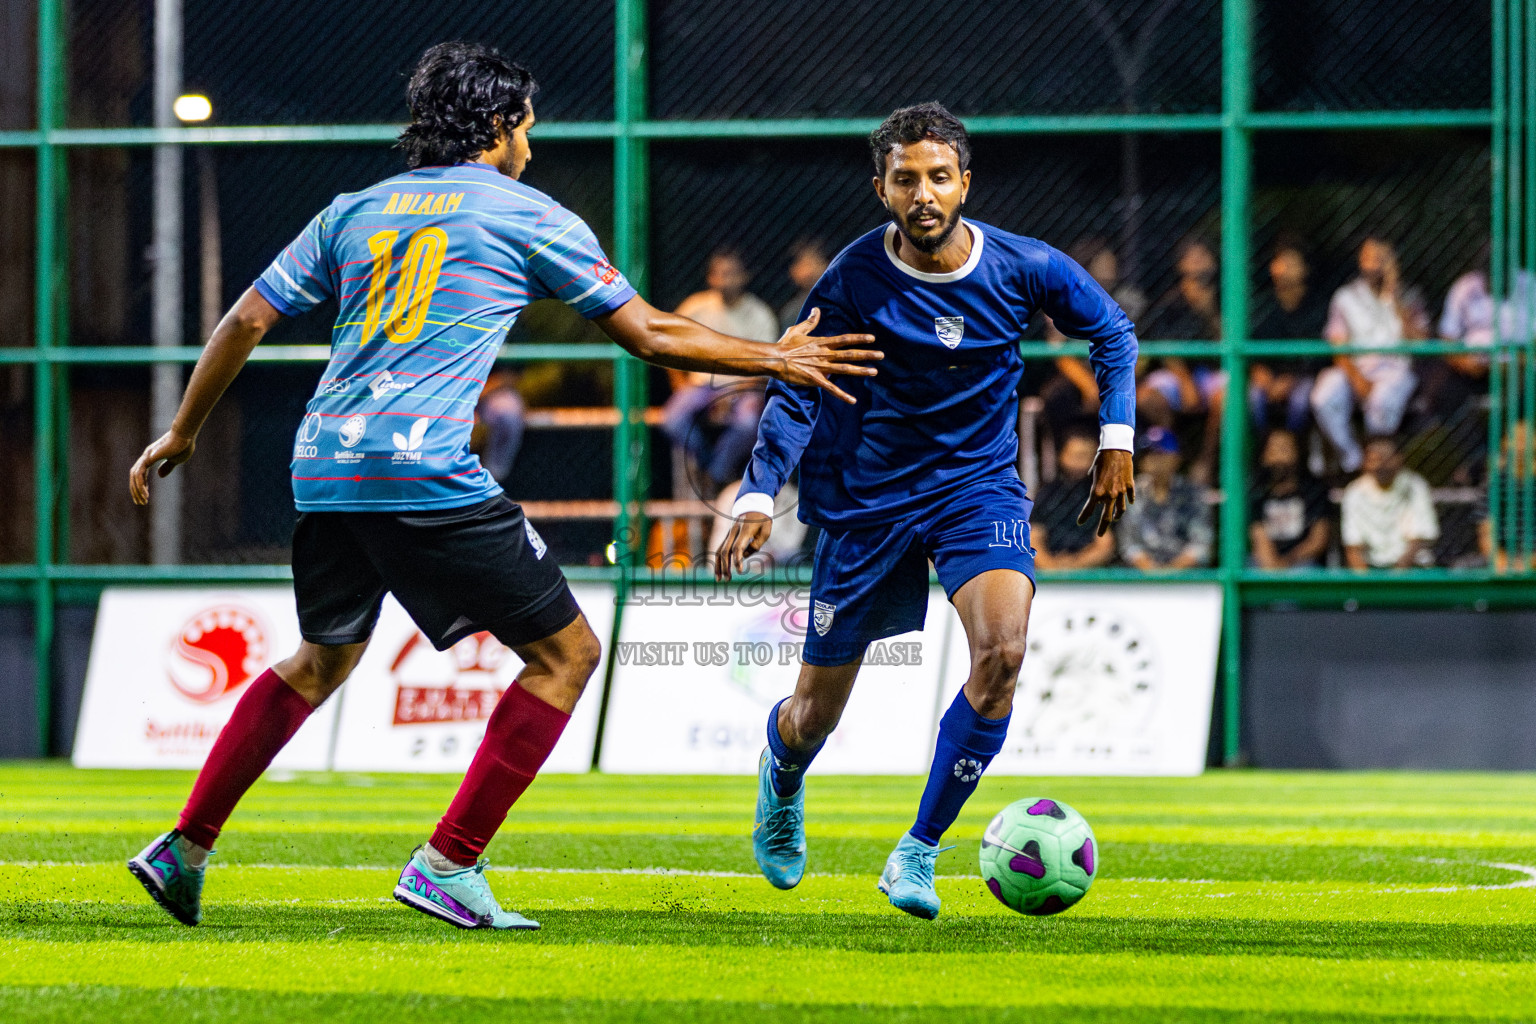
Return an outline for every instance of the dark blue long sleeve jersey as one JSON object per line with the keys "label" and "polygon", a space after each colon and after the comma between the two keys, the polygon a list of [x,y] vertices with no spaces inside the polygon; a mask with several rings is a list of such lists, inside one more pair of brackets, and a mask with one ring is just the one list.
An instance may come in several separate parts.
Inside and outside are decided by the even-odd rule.
{"label": "dark blue long sleeve jersey", "polygon": [[816,526],[850,528],[896,522],[923,511],[954,491],[995,474],[1017,475],[1017,391],[1024,367],[1017,345],[1036,311],[1049,315],[1063,334],[1090,341],[1090,360],[1100,391],[1101,447],[1131,450],[1135,412],[1135,369],[1138,347],[1132,323],[1111,297],[1072,259],[1043,242],[966,219],[973,241],[971,256],[960,269],[946,274],[925,274],[898,260],[894,223],[860,237],[839,254],[808,296],[802,316],[819,306],[818,336],[869,332],[885,355],[876,378],[844,377],[837,382],[858,401],[851,406],[814,389],[771,382],[755,447],[740,490],[737,512],[766,507],[800,465],[800,519]]}

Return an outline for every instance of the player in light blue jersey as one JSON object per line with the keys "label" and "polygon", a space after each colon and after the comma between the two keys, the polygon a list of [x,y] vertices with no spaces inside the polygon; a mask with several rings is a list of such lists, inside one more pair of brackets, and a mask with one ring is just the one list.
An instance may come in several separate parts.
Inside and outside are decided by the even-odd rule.
{"label": "player in light blue jersey", "polygon": [[1031,318],[1045,312],[1065,335],[1088,339],[1101,399],[1101,441],[1084,522],[1097,509],[1101,536],[1133,499],[1132,460],[1137,339],[1122,310],[1078,264],[1045,243],[961,217],[970,184],[969,141],[963,125],[938,103],[896,110],[871,136],[877,194],[894,222],[855,241],[833,261],[806,301],[824,312],[819,330],[869,332],[887,356],[878,379],[850,383],[858,404],[842,407],[803,387],[774,382],[733,514],[738,518],[717,554],[717,575],[727,579],[770,535],[775,495],[798,465],[801,519],[821,527],[811,583],[812,615],[796,691],[771,711],[760,769],[754,849],[763,874],[780,889],[798,885],[806,863],[803,773],[839,721],[869,642],[924,626],[930,559],[964,626],[971,654],[971,675],[940,723],[934,759],[914,824],[888,858],[879,886],[898,909],[931,920],[941,908],[932,879],[940,841],[1005,740],[1035,586],[1028,497],[1017,474],[1016,393],[1023,369],[1018,343]]}
{"label": "player in light blue jersey", "polygon": [[251,684],[214,745],[177,824],[128,863],[151,896],[182,923],[197,924],[206,859],[235,804],[312,712],[345,681],[365,651],[386,592],[391,592],[440,651],[475,632],[489,631],[519,656],[526,666],[496,706],[463,784],[428,842],[412,855],[393,893],[404,904],[464,928],[532,928],[538,924],[499,907],[484,878],[480,854],[554,747],[599,659],[599,645],[541,537],[468,449],[476,403],[508,329],[528,303],[547,296],[565,301],[633,355],[672,368],[774,378],[853,400],[828,378],[872,374],[868,335],[812,336],[816,313],[773,345],[729,337],[646,304],[611,263],[582,219],[518,180],[529,159],[535,82],[525,69],[486,47],[447,42],[426,51],[407,88],[413,120],[400,137],[409,171],[335,201],[313,219],[221,321],[196,366],[172,429],[147,447],[130,473],[133,500],[146,504],[151,470],[164,476],[192,456],[196,437],[212,408],[271,325],[333,299],[338,307],[329,363],[295,435],[291,476],[298,510],[292,563],[303,645]]}

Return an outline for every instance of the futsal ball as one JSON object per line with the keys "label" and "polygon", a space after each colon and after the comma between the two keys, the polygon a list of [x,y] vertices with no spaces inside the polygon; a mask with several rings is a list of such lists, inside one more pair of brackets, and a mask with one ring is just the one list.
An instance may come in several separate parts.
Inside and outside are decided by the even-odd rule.
{"label": "futsal ball", "polygon": [[1030,915],[1042,916],[1060,913],[1078,902],[1088,891],[1098,867],[1098,849],[1091,827],[1081,814],[1064,803],[1046,798],[1030,797],[1006,806],[988,825],[980,849],[980,870],[988,888],[995,897],[1011,910]]}

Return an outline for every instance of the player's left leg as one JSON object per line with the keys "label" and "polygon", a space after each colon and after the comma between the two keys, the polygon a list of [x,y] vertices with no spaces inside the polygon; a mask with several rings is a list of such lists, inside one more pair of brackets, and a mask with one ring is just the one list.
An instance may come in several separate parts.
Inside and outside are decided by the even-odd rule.
{"label": "player's left leg", "polygon": [[462,784],[426,846],[418,849],[404,870],[393,894],[401,902],[465,928],[536,929],[539,923],[500,908],[483,877],[484,864],[478,860],[514,804],[531,783],[556,744],[600,658],[600,645],[584,616],[549,637],[527,644],[508,644],[526,665],[511,688],[502,696],[488,722],[486,732]]}
{"label": "player's left leg", "polygon": [[500,909],[485,880],[480,855],[552,751],[600,657],[600,644],[580,611],[555,558],[517,505],[501,495],[474,505],[440,512],[374,514],[358,524],[357,537],[393,594],[437,649],[445,650],[464,637],[487,630],[524,660],[524,669],[498,702],[460,789],[430,839],[413,853],[393,893],[402,903],[465,928],[535,928],[537,923]]}
{"label": "player's left leg", "polygon": [[935,918],[941,905],[932,878],[943,834],[951,826],[1006,738],[1016,681],[1023,660],[1029,612],[1033,593],[1033,550],[1029,547],[1028,518],[1031,505],[1017,479],[987,484],[957,497],[933,520],[925,543],[965,630],[972,659],[967,681],[941,720],[930,772],[914,824],[889,857],[880,886],[895,907],[922,918]]}

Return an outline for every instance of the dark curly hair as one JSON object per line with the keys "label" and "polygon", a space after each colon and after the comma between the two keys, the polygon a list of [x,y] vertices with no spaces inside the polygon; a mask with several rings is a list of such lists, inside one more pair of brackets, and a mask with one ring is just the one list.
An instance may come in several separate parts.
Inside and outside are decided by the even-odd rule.
{"label": "dark curly hair", "polygon": [[459,41],[436,44],[424,52],[411,75],[406,94],[413,119],[397,139],[410,168],[460,163],[496,145],[501,129],[510,132],[526,117],[527,103],[538,88],[530,72],[491,47]]}
{"label": "dark curly hair", "polygon": [[870,136],[869,142],[878,176],[884,178],[887,156],[895,146],[914,143],[928,139],[948,144],[956,151],[961,172],[968,170],[971,153],[968,134],[962,122],[938,102],[929,102],[898,109],[891,113]]}

